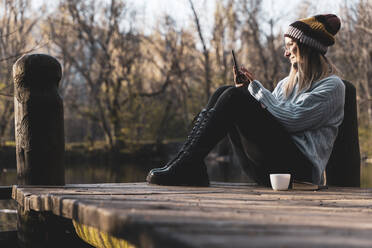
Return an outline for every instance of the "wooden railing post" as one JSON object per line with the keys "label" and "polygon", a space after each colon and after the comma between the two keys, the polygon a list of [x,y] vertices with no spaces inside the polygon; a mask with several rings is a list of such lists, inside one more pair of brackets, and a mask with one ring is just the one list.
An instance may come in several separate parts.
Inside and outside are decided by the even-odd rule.
{"label": "wooden railing post", "polygon": [[14,94],[15,128],[17,171],[18,185],[65,185],[64,164],[63,160],[64,154],[64,135],[63,102],[58,92],[58,88],[62,73],[61,65],[54,57],[43,54],[22,55],[13,66]]}
{"label": "wooden railing post", "polygon": [[[18,185],[64,185],[64,135],[63,102],[58,92],[58,88],[62,73],[61,65],[54,57],[43,54],[33,54],[29,55],[25,55],[18,59],[13,66],[14,94],[15,127],[17,174],[17,181]],[[57,228],[49,223],[52,218],[46,213],[41,213],[37,214],[31,211],[25,211],[24,207],[18,205],[18,245],[21,247],[51,247],[45,244],[51,234],[56,233]]]}

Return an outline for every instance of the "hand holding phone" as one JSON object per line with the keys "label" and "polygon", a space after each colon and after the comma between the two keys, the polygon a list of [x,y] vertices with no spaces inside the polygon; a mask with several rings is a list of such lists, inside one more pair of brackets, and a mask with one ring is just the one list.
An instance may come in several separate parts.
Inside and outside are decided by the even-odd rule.
{"label": "hand holding phone", "polygon": [[230,51],[232,52],[233,63],[234,81],[236,86],[240,86],[249,84],[253,79],[253,77],[251,73],[246,69],[242,67],[241,69],[238,68],[238,64],[235,55],[234,50]]}

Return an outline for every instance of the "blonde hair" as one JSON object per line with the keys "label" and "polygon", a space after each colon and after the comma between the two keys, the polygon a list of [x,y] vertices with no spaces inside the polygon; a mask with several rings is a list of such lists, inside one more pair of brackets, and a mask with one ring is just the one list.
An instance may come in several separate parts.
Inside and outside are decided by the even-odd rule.
{"label": "blonde hair", "polygon": [[314,49],[304,44],[295,42],[297,46],[297,58],[299,58],[299,62],[296,64],[291,66],[291,68],[287,82],[283,87],[285,97],[288,98],[292,93],[297,82],[298,83],[298,87],[296,95],[302,92],[307,90],[311,87],[312,83],[320,80],[328,76],[337,72],[336,68],[329,59],[325,57],[325,55]]}

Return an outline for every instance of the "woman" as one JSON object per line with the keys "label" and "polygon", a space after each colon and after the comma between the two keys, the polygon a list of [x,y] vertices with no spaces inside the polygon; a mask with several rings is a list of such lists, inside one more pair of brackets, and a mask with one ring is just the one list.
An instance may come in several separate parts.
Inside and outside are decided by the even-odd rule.
{"label": "woman", "polygon": [[[323,184],[324,180],[322,176],[331,153],[337,134],[338,126],[342,123],[345,94],[345,87],[341,79],[334,74],[334,68],[325,55],[328,47],[334,44],[334,37],[340,28],[340,21],[337,16],[330,14],[316,16],[299,20],[291,24],[285,34],[285,55],[291,63],[291,69],[289,75],[278,83],[274,91],[270,92],[254,79],[251,73],[244,68],[234,72],[235,86],[225,86],[216,90],[205,107],[199,114],[193,129],[176,157],[161,168],[156,168],[150,171],[147,177],[149,183],[165,185],[181,185],[204,186],[210,185],[206,168],[203,159],[216,144],[226,135],[230,136],[234,149],[239,151],[246,156],[245,170],[260,184],[269,185],[269,173],[290,173],[295,180],[311,182],[315,184]],[[245,79],[241,82],[236,82],[237,76]]]}

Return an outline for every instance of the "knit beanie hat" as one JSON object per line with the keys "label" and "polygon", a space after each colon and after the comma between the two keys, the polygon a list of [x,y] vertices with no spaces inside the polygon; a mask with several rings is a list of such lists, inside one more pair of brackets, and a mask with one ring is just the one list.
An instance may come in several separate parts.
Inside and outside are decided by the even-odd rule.
{"label": "knit beanie hat", "polygon": [[296,21],[290,25],[284,36],[289,37],[296,40],[296,41],[307,45],[318,50],[323,54],[327,53],[327,48],[335,43],[334,37],[339,30],[341,25],[340,20],[336,15],[332,14],[328,14],[324,15],[318,15]]}

